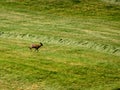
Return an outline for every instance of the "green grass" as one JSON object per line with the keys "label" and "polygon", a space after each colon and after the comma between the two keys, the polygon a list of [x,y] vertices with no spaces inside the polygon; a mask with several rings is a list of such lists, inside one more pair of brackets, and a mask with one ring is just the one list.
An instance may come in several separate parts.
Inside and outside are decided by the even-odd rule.
{"label": "green grass", "polygon": [[[120,25],[120,6],[117,4],[111,4],[103,2],[99,0],[1,0],[0,3],[0,56],[0,90],[110,90],[119,88],[120,82],[120,29],[119,31]],[[45,45],[38,52],[29,50],[28,46],[33,43],[38,43],[41,42]]]}
{"label": "green grass", "polygon": [[31,88],[33,84],[34,85],[36,86],[34,90],[38,90],[42,88],[47,90],[48,89],[65,89],[81,89],[94,88],[94,86],[98,86],[97,89],[101,84],[103,89],[108,88],[114,88],[115,86],[111,86],[112,84],[117,83],[116,86],[120,85],[118,82],[120,78],[119,75],[119,63],[118,56],[113,56],[108,54],[104,54],[90,50],[81,48],[69,47],[54,45],[49,44],[42,47],[39,53],[37,52],[32,51],[32,52],[27,48],[27,44],[28,46],[30,42],[13,39],[4,39],[2,40],[1,41],[1,50],[0,54],[1,54],[0,62],[1,74],[0,73],[1,79],[1,83],[3,84],[4,88],[12,90],[21,89]]}

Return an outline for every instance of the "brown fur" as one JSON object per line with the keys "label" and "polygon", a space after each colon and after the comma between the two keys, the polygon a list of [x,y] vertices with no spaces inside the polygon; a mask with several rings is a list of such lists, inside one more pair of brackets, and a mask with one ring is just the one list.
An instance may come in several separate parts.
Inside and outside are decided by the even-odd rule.
{"label": "brown fur", "polygon": [[38,49],[42,46],[44,45],[41,43],[39,44],[33,44],[30,46],[29,47],[30,50],[34,49],[38,51]]}

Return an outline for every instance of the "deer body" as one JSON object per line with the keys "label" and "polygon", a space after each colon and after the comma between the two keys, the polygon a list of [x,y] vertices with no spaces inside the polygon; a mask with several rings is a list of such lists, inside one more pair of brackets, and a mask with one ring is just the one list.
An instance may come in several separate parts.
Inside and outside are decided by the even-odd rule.
{"label": "deer body", "polygon": [[38,51],[38,49],[42,46],[44,45],[41,43],[39,44],[33,44],[30,46],[29,47],[30,50],[34,49],[33,48]]}

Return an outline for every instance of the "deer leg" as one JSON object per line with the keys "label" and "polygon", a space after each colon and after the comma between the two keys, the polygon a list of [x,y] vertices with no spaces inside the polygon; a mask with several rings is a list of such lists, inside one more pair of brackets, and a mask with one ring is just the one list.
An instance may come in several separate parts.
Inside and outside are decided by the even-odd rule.
{"label": "deer leg", "polygon": [[33,48],[29,47],[30,50],[33,50],[31,49]]}
{"label": "deer leg", "polygon": [[37,52],[40,50],[36,49]]}

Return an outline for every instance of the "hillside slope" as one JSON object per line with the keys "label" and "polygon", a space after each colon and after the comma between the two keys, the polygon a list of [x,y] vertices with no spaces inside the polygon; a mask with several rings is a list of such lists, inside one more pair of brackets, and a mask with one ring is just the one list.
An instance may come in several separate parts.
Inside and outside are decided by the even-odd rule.
{"label": "hillside slope", "polygon": [[[0,90],[110,90],[119,89],[120,81],[120,11],[120,6],[116,4],[112,4],[104,2],[100,0],[0,0]],[[39,42],[43,42],[43,47],[40,48],[39,52],[32,50],[30,51],[28,47],[33,43],[39,44]]]}

